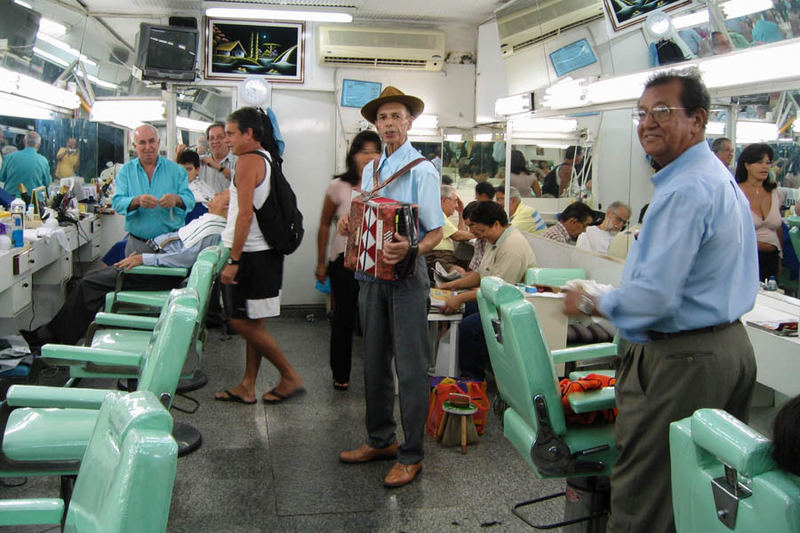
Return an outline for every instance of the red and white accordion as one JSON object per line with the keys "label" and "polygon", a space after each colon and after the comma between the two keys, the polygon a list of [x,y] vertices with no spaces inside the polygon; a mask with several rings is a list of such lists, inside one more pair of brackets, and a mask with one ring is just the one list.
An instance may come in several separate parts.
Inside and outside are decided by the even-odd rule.
{"label": "red and white accordion", "polygon": [[344,260],[344,267],[369,275],[380,280],[402,280],[414,274],[417,254],[411,252],[401,261],[395,265],[385,264],[383,256],[383,244],[392,241],[394,232],[407,237],[415,251],[418,243],[418,208],[416,204],[405,203],[378,196],[368,197],[359,196],[352,200],[350,215],[350,232],[348,236]]}

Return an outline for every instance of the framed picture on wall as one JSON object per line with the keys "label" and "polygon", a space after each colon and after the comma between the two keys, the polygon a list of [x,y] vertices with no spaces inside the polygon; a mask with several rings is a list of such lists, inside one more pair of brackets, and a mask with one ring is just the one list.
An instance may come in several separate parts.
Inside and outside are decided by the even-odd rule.
{"label": "framed picture on wall", "polygon": [[658,10],[668,11],[691,3],[691,0],[603,0],[605,10],[609,18],[614,31],[618,31],[643,22],[644,20],[651,11]]}
{"label": "framed picture on wall", "polygon": [[206,18],[205,79],[230,80],[242,80],[249,75],[261,75],[273,82],[289,82],[302,83],[304,62],[304,22],[267,22]]}

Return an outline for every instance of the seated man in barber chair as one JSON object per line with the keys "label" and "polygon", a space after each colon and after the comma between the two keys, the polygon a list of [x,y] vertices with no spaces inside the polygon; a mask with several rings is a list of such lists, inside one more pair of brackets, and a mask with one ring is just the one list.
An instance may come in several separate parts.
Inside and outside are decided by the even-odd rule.
{"label": "seated man in barber chair", "polygon": [[483,276],[497,276],[512,284],[522,282],[527,269],[537,266],[535,255],[527,240],[520,231],[509,224],[506,213],[499,204],[492,202],[479,202],[469,216],[469,231],[477,237],[487,239],[487,248],[479,266],[476,271],[467,272],[462,278],[440,285],[441,288],[453,290],[466,290],[449,298],[440,311],[446,314],[459,312],[464,304],[464,316],[459,326],[458,359],[462,375],[477,380],[484,380],[484,371],[490,359],[484,337],[476,302],[477,291]]}
{"label": "seated man in barber chair", "polygon": [[[50,322],[34,330],[21,330],[20,332],[32,350],[48,343],[76,344],[85,333],[103,303],[106,293],[114,290],[121,271],[140,265],[190,268],[201,251],[206,247],[218,244],[225,225],[228,208],[229,190],[216,194],[209,204],[209,212],[176,231],[160,235],[147,242],[153,253],[133,254],[115,264],[113,268],[101,268],[87,273],[69,293],[64,304]],[[124,290],[167,290],[179,286],[184,280],[174,276],[125,276],[123,286]]]}

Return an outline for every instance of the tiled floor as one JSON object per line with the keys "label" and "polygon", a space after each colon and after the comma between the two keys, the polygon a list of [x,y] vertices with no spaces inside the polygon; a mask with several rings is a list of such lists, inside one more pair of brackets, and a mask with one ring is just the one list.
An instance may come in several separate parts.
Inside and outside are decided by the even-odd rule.
{"label": "tiled floor", "polygon": [[[498,418],[490,411],[487,431],[476,445],[470,445],[467,455],[461,455],[458,447],[444,447],[426,435],[426,457],[421,475],[413,484],[397,489],[385,489],[381,483],[392,462],[349,465],[338,462],[338,452],[364,443],[364,407],[360,339],[356,339],[350,391],[344,392],[333,390],[328,363],[329,328],[326,321],[308,322],[301,318],[269,319],[268,327],[303,377],[308,393],[279,405],[246,405],[213,401],[213,392],[237,385],[244,365],[244,344],[239,337],[224,337],[219,329],[210,330],[203,366],[210,379],[207,387],[189,394],[202,404],[193,416],[173,411],[176,420],[190,423],[202,431],[204,442],[199,451],[179,459],[168,530],[172,532],[304,532],[308,531],[389,532],[512,532],[530,529],[510,512],[513,503],[560,490],[564,482],[537,480],[520,456],[503,437]],[[22,488],[0,488],[0,498],[57,495],[57,480],[32,478]],[[564,511],[560,502],[544,505],[532,515],[537,523],[556,522]],[[259,396],[276,383],[276,373],[265,360],[259,379]],[[41,527],[18,531],[43,531]]]}

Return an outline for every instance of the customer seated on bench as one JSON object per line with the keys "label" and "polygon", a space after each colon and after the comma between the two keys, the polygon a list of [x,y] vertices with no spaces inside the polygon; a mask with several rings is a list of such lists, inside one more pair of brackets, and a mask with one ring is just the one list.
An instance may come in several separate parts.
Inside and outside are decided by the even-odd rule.
{"label": "customer seated on bench", "polygon": [[[139,265],[190,268],[202,249],[219,243],[227,214],[229,191],[225,190],[217,194],[209,204],[209,212],[175,232],[159,235],[150,242],[154,253],[134,254],[115,264],[115,268],[103,268],[92,271],[85,275],[68,295],[65,303],[50,322],[34,330],[20,330],[21,334],[32,349],[49,343],[76,344],[83,336],[103,303],[107,292],[114,291],[120,271]],[[166,290],[180,286],[185,276],[171,275],[159,276],[125,276],[123,289]]]}
{"label": "customer seated on bench", "polygon": [[135,392],[127,395],[117,392],[112,392],[104,399],[81,465],[69,503],[57,498],[8,499],[0,501],[0,526],[18,526],[40,524],[63,524],[63,531],[87,533],[158,532],[166,531],[177,465],[177,445],[171,434],[172,418],[151,392]]}
{"label": "customer seated on bench", "polygon": [[468,272],[462,278],[440,285],[441,288],[454,290],[459,289],[467,290],[451,297],[441,309],[445,314],[458,312],[464,303],[464,316],[459,325],[458,360],[462,375],[477,380],[483,380],[485,376],[485,369],[489,362],[489,357],[476,302],[476,294],[482,277],[497,276],[510,283],[514,284],[523,281],[527,269],[536,266],[536,258],[527,240],[520,231],[509,225],[507,215],[501,206],[493,202],[479,202],[470,215],[469,224],[471,233],[477,237],[487,239],[487,247],[477,271]]}

